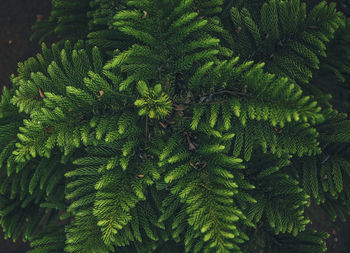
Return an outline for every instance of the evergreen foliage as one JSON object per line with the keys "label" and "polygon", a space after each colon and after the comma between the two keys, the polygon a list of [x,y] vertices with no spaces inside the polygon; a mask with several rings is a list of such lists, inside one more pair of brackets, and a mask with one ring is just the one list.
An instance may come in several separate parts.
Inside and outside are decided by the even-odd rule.
{"label": "evergreen foliage", "polygon": [[133,252],[204,252],[237,252],[252,253],[259,252],[314,253],[325,252],[328,234],[310,228],[311,220],[306,211],[312,204],[334,220],[338,217],[345,222],[345,214],[350,214],[350,127],[349,114],[350,60],[350,19],[336,9],[336,4],[322,1],[311,9],[299,0],[262,0],[258,1],[224,0],[88,0],[82,1],[52,0],[51,19],[37,22],[33,36],[45,41],[51,36],[56,36],[57,42],[48,47],[42,42],[42,52],[18,65],[18,74],[12,76],[13,89],[4,87],[0,106],[0,206],[1,224],[6,238],[30,240],[33,253],[60,252],[82,253]]}

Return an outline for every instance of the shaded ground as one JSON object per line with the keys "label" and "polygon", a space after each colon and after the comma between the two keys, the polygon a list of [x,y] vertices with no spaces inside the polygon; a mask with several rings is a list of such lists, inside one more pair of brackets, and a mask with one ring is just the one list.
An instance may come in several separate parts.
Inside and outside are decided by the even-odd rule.
{"label": "shaded ground", "polygon": [[42,17],[40,16],[48,17],[51,9],[50,0],[1,0],[0,3],[0,76],[0,85],[10,87],[10,81],[9,77],[11,73],[15,73],[17,68],[17,63],[35,55],[38,51],[40,47],[36,41],[30,42],[29,39],[32,33],[31,26],[35,23],[36,19]]}
{"label": "shaded ground", "polygon": [[[2,93],[2,86],[12,87],[9,79],[10,73],[16,73],[17,63],[35,55],[39,51],[40,47],[36,41],[30,43],[29,38],[32,33],[31,26],[35,23],[36,19],[42,17],[47,18],[50,11],[50,0],[0,0],[0,84]],[[326,231],[332,234],[327,242],[328,248],[327,253],[350,253],[350,216],[347,216],[348,223],[337,222],[332,226],[325,225],[322,214],[314,214],[317,219],[313,219],[312,228],[322,231]],[[10,240],[3,240],[4,235],[1,228],[0,233],[0,253],[25,253],[29,248],[29,243],[18,242],[14,243]],[[305,1],[312,5],[320,0]]]}
{"label": "shaded ground", "polygon": [[[310,207],[306,211],[306,213],[310,218],[313,223],[308,225],[309,227],[318,231],[326,232],[330,234],[330,235],[327,241],[327,249],[326,253],[350,253],[350,215],[345,215],[346,221],[347,222],[343,223],[338,218],[334,223],[326,217],[323,212],[318,211],[314,213],[310,211]],[[311,207],[315,207],[312,204]]]}

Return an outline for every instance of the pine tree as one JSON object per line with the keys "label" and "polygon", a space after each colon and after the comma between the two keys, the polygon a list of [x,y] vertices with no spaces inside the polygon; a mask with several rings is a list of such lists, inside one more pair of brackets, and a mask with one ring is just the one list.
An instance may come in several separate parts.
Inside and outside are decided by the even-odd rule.
{"label": "pine tree", "polygon": [[53,36],[57,42],[49,47],[42,43],[42,52],[18,65],[18,74],[11,77],[13,88],[3,88],[0,109],[0,179],[0,204],[1,224],[6,238],[30,240],[32,248],[31,253],[62,252],[81,253],[140,252],[220,252],[256,252],[317,253],[326,251],[326,240],[329,234],[312,229],[310,217],[305,210],[313,205],[333,219],[344,219],[350,212],[350,145],[349,97],[350,77],[350,19],[336,9],[336,4],[323,1],[310,9],[298,0],[243,1],[239,0],[88,0],[81,1],[52,0],[53,7],[50,19],[37,22],[33,36],[42,42]]}

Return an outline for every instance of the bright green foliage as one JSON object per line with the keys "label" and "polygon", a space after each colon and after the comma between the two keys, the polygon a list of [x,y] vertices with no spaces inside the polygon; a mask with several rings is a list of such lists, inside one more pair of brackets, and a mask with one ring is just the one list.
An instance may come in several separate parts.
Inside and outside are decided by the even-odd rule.
{"label": "bright green foliage", "polygon": [[51,18],[36,25],[37,32],[32,36],[44,39],[56,34],[59,40],[49,48],[42,43],[42,52],[18,65],[18,74],[12,77],[13,89],[3,89],[0,107],[0,223],[7,238],[31,240],[32,253],[57,252],[84,253],[132,252],[143,253],[187,252],[206,253],[304,252],[309,253],[325,252],[327,234],[309,229],[310,213],[321,210],[328,218],[345,220],[345,214],[350,212],[350,123],[348,118],[350,73],[350,20],[337,10],[334,3],[321,2],[311,9],[298,0],[263,0],[259,1],[225,0],[89,0],[81,1],[53,0]]}
{"label": "bright green foliage", "polygon": [[[121,11],[115,15],[115,24],[117,28],[125,34],[134,37],[137,41],[130,49],[123,52],[116,52],[116,56],[108,63],[105,65],[105,69],[112,69],[118,68],[129,76],[121,84],[120,91],[127,89],[132,82],[136,80],[142,80],[146,81],[156,78],[159,82],[165,86],[169,82],[173,82],[177,74],[189,72],[193,70],[197,65],[202,66],[202,62],[215,60],[220,51],[217,48],[219,40],[212,37],[209,33],[205,31],[208,21],[198,17],[198,13],[192,11],[192,1],[164,1],[142,2],[129,1],[130,10]],[[174,90],[175,87],[165,87],[165,92],[171,96],[180,89],[184,89],[186,84],[182,84]],[[170,7],[164,8],[160,8],[156,5],[163,5],[157,2],[167,2]]]}
{"label": "bright green foliage", "polygon": [[[18,161],[24,158],[24,154],[29,150],[33,158],[36,154],[43,155],[49,158],[51,149],[57,145],[65,149],[65,155],[80,147],[81,144],[95,143],[105,134],[109,135],[116,126],[117,122],[111,122],[106,120],[105,111],[107,114],[122,113],[118,109],[124,101],[118,100],[112,85],[99,74],[102,70],[101,63],[102,59],[96,47],[92,49],[92,55],[90,60],[84,49],[76,50],[69,50],[69,43],[66,43],[66,47],[59,53],[54,51],[55,46],[53,46],[53,52],[60,61],[60,66],[54,60],[47,68],[47,74],[41,72],[33,73],[26,81],[24,77],[22,80],[15,79],[15,84],[19,83],[20,86],[12,100],[19,108],[27,113],[31,113],[31,120],[24,119],[25,127],[21,127],[21,133],[17,136],[23,143],[16,146],[19,148],[16,152]],[[121,78],[110,73],[106,73],[110,82],[118,82]],[[31,63],[27,62],[22,67],[23,75],[26,75],[26,66]],[[35,90],[36,95],[29,97],[25,94]],[[96,139],[90,131],[96,127]],[[73,119],[81,118],[83,125]],[[76,86],[71,86],[67,84],[73,84]],[[42,58],[39,54],[38,59]]]}
{"label": "bright green foliage", "polygon": [[[94,185],[96,184],[99,179],[98,166],[102,163],[98,161],[103,159],[99,159],[95,159],[93,163],[86,161],[87,159],[80,161],[80,164],[86,166],[67,172],[65,176],[71,179],[67,186],[67,190],[66,199],[70,200],[71,203],[67,210],[71,212],[76,218],[73,223],[65,228],[67,240],[65,250],[68,252],[84,252],[88,249],[94,252],[109,252],[107,247],[103,242],[101,238],[101,233],[96,225],[97,221],[92,212],[93,204],[96,198]],[[75,160],[74,163],[79,165],[79,161]],[[109,247],[110,251],[114,247]]]}
{"label": "bright green foliage", "polygon": [[[225,146],[218,144],[209,144],[211,139],[215,143],[213,138],[203,135],[202,140],[204,144],[198,149],[198,155],[194,154],[190,155],[189,152],[183,149],[183,143],[179,142],[179,136],[174,136],[170,137],[169,142],[165,144],[165,148],[159,152],[160,164],[166,168],[165,182],[170,184],[170,191],[176,197],[164,199],[163,206],[165,211],[159,219],[161,221],[168,219],[175,215],[176,206],[180,206],[178,210],[179,214],[175,219],[172,225],[173,232],[172,236],[176,241],[180,241],[179,234],[185,231],[185,242],[186,240],[185,252],[197,252],[206,247],[211,248],[216,247],[221,252],[230,252],[230,250],[239,248],[237,244],[241,243],[248,238],[237,226],[239,219],[243,224],[254,225],[245,221],[246,218],[239,208],[232,208],[234,201],[231,197],[241,198],[240,193],[237,189],[241,183],[247,184],[242,178],[236,181],[235,177],[230,168],[241,169],[245,167],[241,165],[242,159],[226,155]],[[194,239],[198,237],[203,238],[203,240]],[[209,162],[202,163],[203,160],[207,160]],[[188,223],[183,223],[185,218]],[[249,198],[244,201],[250,201]],[[182,208],[180,203],[183,203]]]}
{"label": "bright green foliage", "polygon": [[165,118],[169,113],[172,108],[171,100],[169,102],[169,98],[162,90],[161,84],[156,84],[152,90],[148,88],[146,83],[139,80],[137,88],[142,97],[142,98],[135,101],[134,105],[141,108],[139,111],[139,116],[143,115],[148,114],[148,117],[152,119],[155,118],[159,119],[160,118]]}

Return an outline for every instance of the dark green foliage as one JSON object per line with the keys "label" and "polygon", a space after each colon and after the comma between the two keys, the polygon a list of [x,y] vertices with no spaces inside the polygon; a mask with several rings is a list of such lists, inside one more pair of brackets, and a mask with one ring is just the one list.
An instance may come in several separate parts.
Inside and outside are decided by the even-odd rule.
{"label": "dark green foliage", "polygon": [[125,9],[126,1],[124,0],[118,0],[114,1],[106,0],[91,0],[90,5],[91,9],[87,12],[87,16],[91,18],[91,20],[89,23],[89,32],[87,36],[87,42],[91,45],[99,47],[103,52],[111,56],[114,49],[118,49],[125,50],[129,47],[135,43],[135,40],[130,36],[124,34],[120,31],[113,25],[114,21],[114,15],[118,12]]}
{"label": "dark green foliage", "polygon": [[323,232],[318,232],[314,230],[307,230],[302,232],[296,237],[292,237],[289,235],[283,235],[275,237],[271,241],[271,248],[265,251],[268,253],[286,252],[290,252],[297,253],[297,252],[304,253],[310,253],[323,252],[327,248],[324,240],[330,236]]}
{"label": "dark green foliage", "polygon": [[65,241],[64,225],[60,225],[52,224],[50,225],[46,225],[44,229],[37,235],[32,239],[31,246],[35,248],[29,252],[31,253],[36,253],[53,252],[51,253],[58,252],[62,252],[64,247]]}
{"label": "dark green foliage", "polygon": [[[230,16],[232,22],[229,28],[232,32],[234,40],[237,42],[233,49],[236,52],[244,59],[266,62],[265,70],[280,76],[285,76],[295,80],[299,84],[308,83],[313,71],[319,68],[320,57],[325,56],[325,43],[328,43],[334,36],[334,32],[340,26],[344,26],[344,20],[341,13],[335,11],[335,4],[330,4],[328,7],[324,1],[316,6],[306,15],[306,3],[300,4],[299,0],[291,1],[278,1],[272,0],[263,4],[259,16],[255,15],[255,21],[250,13],[250,9],[233,7],[230,12]],[[323,13],[328,18],[319,19],[319,13]]]}
{"label": "dark green foliage", "polygon": [[324,252],[326,249],[326,244],[325,239],[329,238],[329,234],[322,232],[318,232],[314,230],[308,229],[302,232],[295,236],[288,234],[275,235],[273,232],[266,229],[264,224],[260,223],[256,230],[250,234],[251,241],[246,253],[254,253],[263,250],[263,252],[272,253],[286,252],[295,253],[311,253]]}
{"label": "dark green foliage", "polygon": [[[319,70],[314,73],[309,86],[304,88],[309,92],[310,91],[319,96],[325,93],[331,93],[332,95],[331,104],[337,109],[342,111],[342,107],[345,112],[349,112],[350,104],[349,106],[350,68],[350,60],[349,56],[350,50],[349,46],[350,42],[350,19],[348,18],[344,27],[338,29],[335,34],[335,39],[330,42],[325,52],[328,57],[321,59]],[[331,106],[328,102],[326,106]]]}
{"label": "dark green foliage", "polygon": [[345,214],[350,212],[350,123],[346,112],[350,111],[348,100],[350,76],[350,20],[337,10],[334,3],[321,2],[311,9],[299,0],[242,1],[238,0],[100,0],[78,1],[54,0],[50,19],[36,24],[34,37],[41,37],[41,42],[54,35],[59,40],[50,47],[42,43],[42,52],[18,65],[18,74],[12,77],[13,89],[4,88],[0,108],[0,222],[7,238],[31,240],[32,253],[57,252],[85,253],[132,252],[144,253],[191,252],[235,252],[254,253],[258,252],[317,253],[325,251],[328,234],[311,230],[308,226],[311,221],[310,212],[322,210],[328,218],[345,220]]}
{"label": "dark green foliage", "polygon": [[33,28],[38,30],[32,35],[31,39],[35,38],[40,37],[40,43],[53,36],[54,36],[64,40],[68,39],[73,41],[85,38],[88,32],[88,24],[90,20],[87,16],[87,12],[90,10],[90,0],[81,0],[77,1],[63,0],[52,0],[52,9],[51,14],[49,20],[41,20],[36,23]]}
{"label": "dark green foliage", "polygon": [[342,11],[349,16],[350,16],[350,4],[349,0],[337,0],[337,2],[338,2],[340,6]]}

